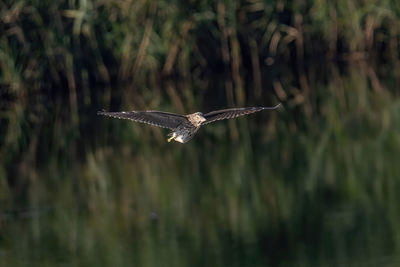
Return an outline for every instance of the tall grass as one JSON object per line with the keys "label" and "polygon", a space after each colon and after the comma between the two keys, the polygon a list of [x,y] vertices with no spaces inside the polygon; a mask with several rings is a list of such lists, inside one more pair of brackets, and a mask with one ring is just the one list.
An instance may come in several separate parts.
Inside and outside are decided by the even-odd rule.
{"label": "tall grass", "polygon": [[[33,143],[31,150],[35,150],[35,136],[41,136],[42,125],[57,124],[51,129],[46,129],[53,143],[50,148],[62,150],[81,146],[80,141],[93,126],[83,115],[102,109],[133,109],[158,108],[181,112],[230,106],[283,102],[289,107],[303,105],[308,113],[315,108],[315,94],[310,92],[309,80],[327,81],[332,78],[332,64],[338,63],[353,69],[356,60],[368,59],[368,77],[374,90],[395,93],[400,76],[398,69],[398,5],[390,1],[337,2],[307,1],[293,3],[284,1],[248,1],[206,1],[189,3],[142,0],[144,1],[6,1],[1,6],[0,44],[1,94],[1,135],[4,142],[1,149],[5,161],[24,157],[21,153],[27,149],[29,143]],[[389,79],[391,83],[383,88],[379,81]],[[341,64],[350,60],[351,65]],[[177,84],[169,79],[182,81]]]}
{"label": "tall grass", "polygon": [[[396,161],[400,152],[398,86],[400,77],[398,65],[399,5],[394,1],[337,1],[333,3],[321,1],[198,1],[32,1],[0,3],[0,141],[0,266],[52,266],[59,264],[82,266],[161,266],[266,266],[397,265],[399,252],[399,226],[398,197],[400,169]],[[265,105],[282,101],[284,109],[239,120],[211,125],[201,130],[196,138],[184,146],[165,143],[165,132],[159,129],[95,117],[96,110],[159,109],[182,113],[230,106]]]}

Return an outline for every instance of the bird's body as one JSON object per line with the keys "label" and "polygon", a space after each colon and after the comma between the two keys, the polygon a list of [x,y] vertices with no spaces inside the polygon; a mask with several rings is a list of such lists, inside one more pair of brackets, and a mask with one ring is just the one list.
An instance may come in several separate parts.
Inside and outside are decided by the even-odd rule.
{"label": "bird's body", "polygon": [[181,125],[172,132],[167,135],[171,137],[168,140],[169,143],[172,140],[174,140],[181,143],[185,143],[191,139],[196,134],[200,127],[194,127],[190,125]]}
{"label": "bird's body", "polygon": [[205,114],[198,112],[186,115],[182,115],[158,111],[151,111],[107,112],[98,112],[98,114],[121,119],[126,119],[149,124],[160,127],[171,129],[173,131],[167,135],[171,137],[167,140],[169,141],[174,140],[181,143],[185,143],[191,139],[197,132],[201,126],[218,120],[228,119],[250,114],[263,110],[271,109],[275,109],[281,105],[279,104],[273,107],[256,107],[236,108],[213,111]]}

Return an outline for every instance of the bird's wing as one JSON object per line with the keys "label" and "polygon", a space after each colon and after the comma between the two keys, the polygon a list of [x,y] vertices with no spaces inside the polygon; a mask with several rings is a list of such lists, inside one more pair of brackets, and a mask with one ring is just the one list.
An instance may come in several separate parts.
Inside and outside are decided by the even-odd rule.
{"label": "bird's wing", "polygon": [[186,117],[182,115],[165,112],[157,111],[130,111],[128,112],[98,112],[97,114],[111,117],[121,119],[127,119],[138,122],[145,123],[160,127],[167,128],[173,130],[184,121],[187,121]]}
{"label": "bird's wing", "polygon": [[210,123],[215,121],[234,118],[241,116],[246,115],[260,111],[265,110],[269,110],[278,108],[281,105],[279,104],[273,107],[252,107],[236,108],[220,110],[210,112],[204,115],[205,119],[207,120],[202,123],[202,125]]}

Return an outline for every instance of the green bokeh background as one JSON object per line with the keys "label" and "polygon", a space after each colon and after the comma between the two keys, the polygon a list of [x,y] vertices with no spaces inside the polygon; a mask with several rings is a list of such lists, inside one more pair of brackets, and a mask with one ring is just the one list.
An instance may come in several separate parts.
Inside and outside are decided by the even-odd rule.
{"label": "green bokeh background", "polygon": [[[115,1],[88,0],[72,1],[21,0],[0,2],[0,266],[398,266],[400,262],[400,106],[400,4],[396,1],[324,1],[320,0],[280,1],[163,1],[159,0]],[[98,110],[143,110],[150,109],[181,113],[245,106],[267,106],[282,103],[282,108],[228,121],[222,121],[202,128],[193,140],[184,145],[166,142],[167,131],[149,126],[95,116]]]}

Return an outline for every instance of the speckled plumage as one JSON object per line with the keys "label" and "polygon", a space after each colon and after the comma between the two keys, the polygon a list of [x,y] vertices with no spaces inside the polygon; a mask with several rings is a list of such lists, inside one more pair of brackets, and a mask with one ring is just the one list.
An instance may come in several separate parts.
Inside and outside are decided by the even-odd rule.
{"label": "speckled plumage", "polygon": [[236,108],[213,111],[205,114],[198,112],[192,114],[184,115],[158,111],[151,111],[107,112],[98,112],[98,114],[115,118],[123,119],[127,119],[138,122],[145,123],[160,127],[171,129],[173,131],[167,135],[171,137],[167,140],[169,141],[174,140],[181,143],[185,143],[191,139],[197,132],[201,126],[218,120],[229,119],[253,113],[264,110],[268,110],[275,109],[281,105],[279,104],[273,107],[254,107]]}

